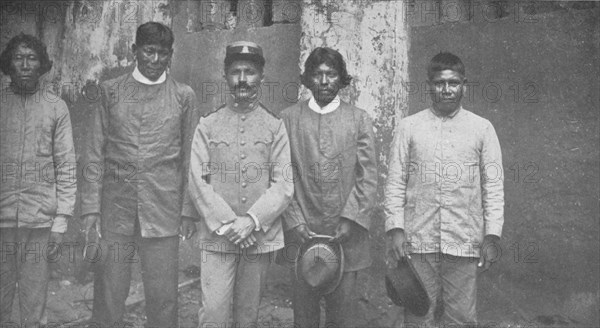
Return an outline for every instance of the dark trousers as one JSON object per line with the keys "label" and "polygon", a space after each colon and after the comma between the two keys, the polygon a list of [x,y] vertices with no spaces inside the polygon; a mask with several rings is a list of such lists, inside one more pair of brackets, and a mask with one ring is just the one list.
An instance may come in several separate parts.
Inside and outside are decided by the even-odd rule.
{"label": "dark trousers", "polygon": [[94,283],[94,294],[92,322],[102,327],[115,327],[124,325],[123,318],[126,311],[125,302],[129,293],[131,277],[131,264],[138,262],[137,254],[141,263],[141,270],[145,296],[145,307],[147,319],[146,327],[178,327],[178,236],[155,238],[142,238],[137,228],[135,234],[131,236],[113,233],[107,231],[103,233],[100,243],[102,255],[101,264],[97,266]]}
{"label": "dark trousers", "polygon": [[[354,315],[357,310],[357,295],[356,291],[357,271],[352,272],[345,272],[338,287],[331,293],[323,296],[325,300],[326,320],[324,327],[331,328],[350,328],[356,326],[355,317]],[[301,282],[296,279],[295,274],[292,274],[293,294],[294,328],[314,328],[319,327],[320,319],[320,300],[322,296],[320,293],[314,291]]]}
{"label": "dark trousers", "polygon": [[18,284],[20,318],[17,322],[21,321],[19,327],[37,327],[43,320],[45,309],[49,276],[48,262],[59,259],[57,257],[49,258],[47,256],[50,228],[0,228],[0,326],[10,326],[12,307]]}

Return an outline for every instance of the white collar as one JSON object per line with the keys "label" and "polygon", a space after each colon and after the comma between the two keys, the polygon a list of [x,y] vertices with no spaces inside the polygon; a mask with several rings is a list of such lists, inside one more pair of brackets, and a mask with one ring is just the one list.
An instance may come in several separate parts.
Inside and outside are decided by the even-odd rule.
{"label": "white collar", "polygon": [[339,95],[335,95],[337,96],[328,104],[321,108],[317,103],[313,95],[309,101],[308,104],[309,108],[316,112],[316,113],[323,114],[331,113],[332,112],[339,108],[340,104],[340,99]]}
{"label": "white collar", "polygon": [[166,79],[166,71],[155,81],[150,80],[141,73],[136,64],[136,66],[132,74],[133,78],[137,81],[143,84],[150,85],[154,85],[163,83]]}

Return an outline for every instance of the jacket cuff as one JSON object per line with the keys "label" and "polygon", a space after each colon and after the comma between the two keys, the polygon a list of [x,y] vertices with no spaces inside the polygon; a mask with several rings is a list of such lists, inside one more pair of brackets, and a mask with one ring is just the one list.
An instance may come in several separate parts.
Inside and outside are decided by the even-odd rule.
{"label": "jacket cuff", "polygon": [[386,218],[385,223],[385,232],[387,232],[393,229],[400,228],[400,229],[404,229],[404,216],[403,214],[404,213],[392,216]]}
{"label": "jacket cuff", "polygon": [[265,228],[261,226],[260,222],[256,216],[255,214],[248,212],[247,215],[251,217],[255,224],[255,228],[254,231],[260,231],[261,229],[266,232],[268,228],[266,230]]}
{"label": "jacket cuff", "polygon": [[199,214],[193,205],[187,204],[189,205],[186,205],[182,206],[181,215],[182,217],[186,217],[190,218],[195,222],[199,222],[200,220],[200,216]]}
{"label": "jacket cuff", "polygon": [[54,218],[53,223],[51,228],[51,232],[64,233],[67,231],[68,226],[68,222],[67,218],[63,215],[58,215]]}
{"label": "jacket cuff", "polygon": [[101,213],[100,206],[92,205],[82,205],[81,208],[81,216],[83,216],[89,214],[97,214]]}
{"label": "jacket cuff", "polygon": [[63,206],[59,205],[57,209],[56,215],[63,215],[69,217],[73,216],[74,208],[73,206]]}
{"label": "jacket cuff", "polygon": [[502,224],[499,224],[494,222],[486,221],[485,224],[485,235],[495,235],[499,237],[501,237],[502,231]]}

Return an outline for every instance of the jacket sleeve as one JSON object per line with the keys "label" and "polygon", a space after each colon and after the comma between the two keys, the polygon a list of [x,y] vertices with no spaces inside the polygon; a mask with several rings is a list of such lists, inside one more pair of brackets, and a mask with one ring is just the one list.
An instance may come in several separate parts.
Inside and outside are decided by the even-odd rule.
{"label": "jacket sleeve", "polygon": [[[282,214],[282,224],[284,231],[290,230],[300,225],[306,225],[307,223],[299,203],[296,197],[299,195],[295,194],[291,200],[289,205]],[[291,152],[291,143],[293,139],[290,133],[294,133],[295,129],[291,127],[292,112],[288,109],[285,109],[280,115],[285,125],[286,129],[288,133],[288,138],[290,142],[290,154]],[[298,163],[294,163],[290,161],[291,165],[291,169],[295,171],[292,172],[292,180],[297,179],[294,177],[299,177],[298,167],[299,169]]]}
{"label": "jacket sleeve", "polygon": [[77,190],[76,176],[72,169],[75,168],[76,159],[75,155],[71,122],[69,112],[65,103],[62,100],[57,103],[57,119],[53,139],[53,159],[57,173],[56,185],[57,205],[57,215],[73,216],[76,197],[76,188]]}
{"label": "jacket sleeve", "polygon": [[408,172],[405,172],[406,164],[410,162],[409,153],[409,133],[406,128],[405,120],[401,120],[396,130],[391,148],[388,169],[388,173],[384,190],[384,206],[385,228],[386,232],[396,228],[404,229],[404,209],[406,201],[406,191],[408,179]]}
{"label": "jacket sleeve", "polygon": [[204,119],[201,118],[195,132],[191,148],[188,185],[188,202],[192,203],[200,216],[206,223],[211,233],[219,228],[224,224],[234,221],[238,217],[229,205],[213,188],[207,181],[210,173],[210,158],[208,138],[207,134],[208,128]]}
{"label": "jacket sleeve", "polygon": [[193,139],[195,130],[198,124],[199,118],[199,107],[196,95],[191,88],[187,87],[184,108],[184,114],[182,117],[182,149],[183,153],[182,160],[182,191],[183,197],[182,208],[181,212],[182,216],[189,217],[197,221],[199,220],[199,215],[191,201],[188,189],[188,184],[190,161],[191,146]]}
{"label": "jacket sleeve", "polygon": [[291,201],[289,205],[283,213],[282,218],[282,222],[284,231],[290,230],[300,225],[306,225],[307,222],[303,214],[300,206],[298,202],[294,196]]}
{"label": "jacket sleeve", "polygon": [[108,91],[103,84],[99,87],[101,92],[100,99],[92,104],[91,114],[87,126],[82,156],[81,171],[82,169],[81,212],[82,216],[89,214],[100,214],[101,210],[101,196],[102,190],[105,142],[105,134],[108,127],[108,119],[107,115],[108,105]]}
{"label": "jacket sleeve", "polygon": [[355,167],[356,180],[340,216],[351,220],[357,223],[364,228],[369,230],[371,223],[371,212],[375,204],[375,200],[377,192],[377,181],[378,177],[375,147],[375,140],[373,128],[371,120],[365,112],[362,112],[360,117],[357,142],[357,163]]}
{"label": "jacket sleeve", "polygon": [[482,150],[480,154],[480,169],[482,173],[481,185],[482,189],[482,204],[484,211],[484,223],[485,235],[492,235],[501,236],[504,219],[504,201],[502,156],[499,141],[494,128],[490,122],[488,126],[485,130],[483,137]]}
{"label": "jacket sleeve", "polygon": [[248,211],[248,214],[252,215],[257,218],[263,231],[267,232],[274,223],[278,219],[280,214],[286,209],[293,195],[294,188],[292,180],[285,178],[284,171],[286,164],[290,163],[290,147],[287,132],[283,121],[280,121],[280,125],[274,137],[274,141],[271,147],[270,167],[270,186],[259,198]]}

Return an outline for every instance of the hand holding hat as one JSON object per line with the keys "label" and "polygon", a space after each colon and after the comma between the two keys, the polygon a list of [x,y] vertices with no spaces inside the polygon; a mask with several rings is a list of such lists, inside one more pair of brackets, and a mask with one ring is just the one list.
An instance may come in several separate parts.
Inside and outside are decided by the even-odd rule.
{"label": "hand holding hat", "polygon": [[295,239],[296,240],[301,244],[305,243],[309,240],[314,236],[316,236],[316,234],[308,228],[307,224],[300,224],[291,230],[294,235]]}
{"label": "hand holding hat", "polygon": [[353,230],[354,232],[355,226],[354,228],[355,223],[349,219],[342,217],[340,217],[339,222],[335,230],[335,235],[332,239],[339,241],[337,242],[343,243],[347,241],[352,238]]}
{"label": "hand holding hat", "polygon": [[499,237],[495,235],[485,235],[480,251],[481,252],[478,267],[481,268],[481,272],[487,271],[493,263],[497,261],[501,255],[501,250],[497,243],[499,241]]}
{"label": "hand holding hat", "polygon": [[387,260],[399,261],[408,256],[407,243],[405,233],[403,229],[396,228],[388,232],[391,237],[391,243],[389,252],[392,258]]}

